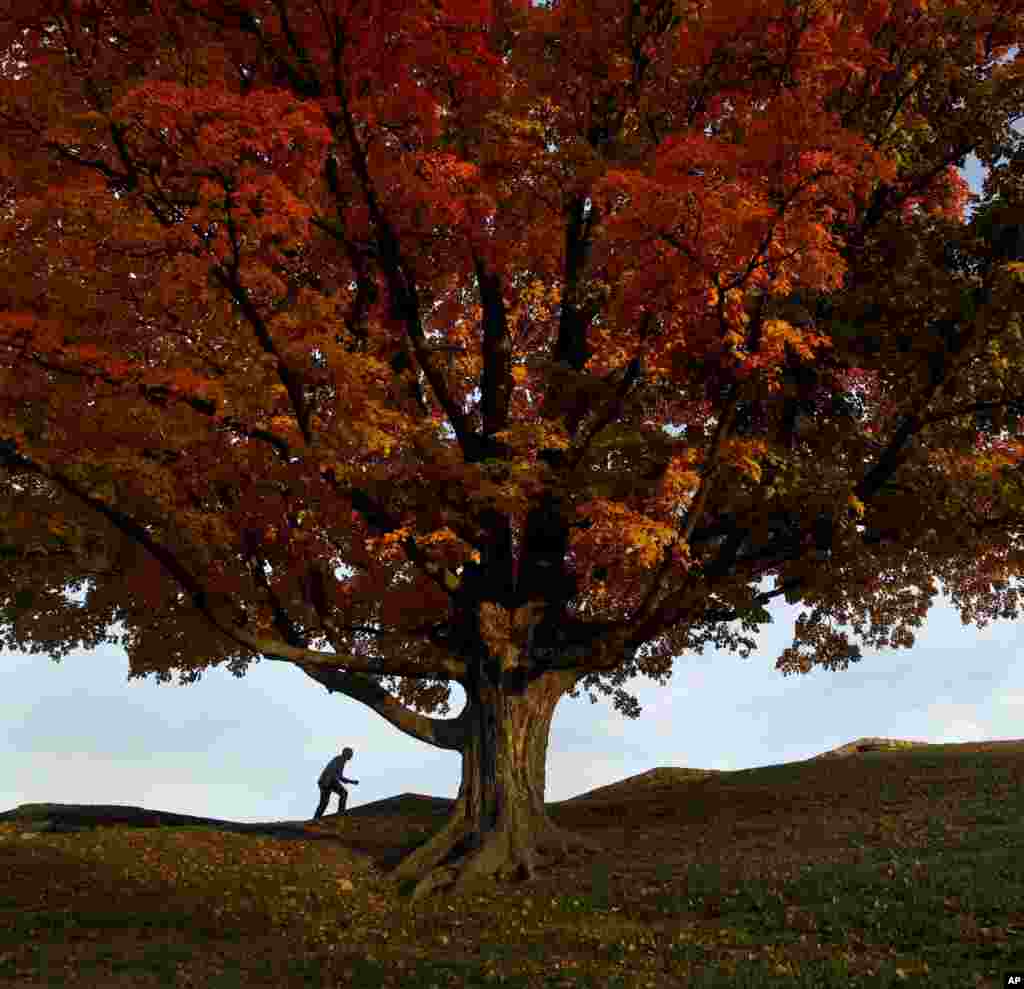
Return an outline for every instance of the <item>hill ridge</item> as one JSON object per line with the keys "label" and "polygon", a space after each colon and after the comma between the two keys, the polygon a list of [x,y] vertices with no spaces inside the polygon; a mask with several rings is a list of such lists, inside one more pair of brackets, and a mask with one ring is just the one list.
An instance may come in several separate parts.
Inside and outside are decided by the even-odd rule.
{"label": "hill ridge", "polygon": [[[252,823],[236,822],[127,805],[43,803],[25,803],[0,814],[0,823],[31,823],[34,830],[70,831],[103,823],[145,827],[201,825],[242,833],[270,835],[277,837],[328,837],[309,829],[309,820]],[[670,788],[681,782],[699,782],[715,776],[764,768],[757,766],[741,770],[717,770],[674,767],[656,767],[560,801],[548,802],[546,806],[551,807],[588,800],[617,800],[642,790],[648,792]],[[866,736],[799,762],[845,757],[868,752],[920,748],[959,748],[972,749],[1024,744],[1024,739],[998,740],[962,743],[934,743]],[[407,791],[403,793],[348,809],[346,815],[362,817],[383,814],[427,813],[445,817],[455,800]]]}

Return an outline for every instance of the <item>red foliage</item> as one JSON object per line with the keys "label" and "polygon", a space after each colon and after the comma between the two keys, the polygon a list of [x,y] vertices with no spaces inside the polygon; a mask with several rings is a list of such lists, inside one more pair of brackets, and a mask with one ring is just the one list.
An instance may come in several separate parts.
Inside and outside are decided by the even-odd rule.
{"label": "red foliage", "polygon": [[[1020,39],[1021,0],[992,9],[907,2],[708,4],[435,0],[50,3],[9,0],[0,16],[4,286],[0,287],[0,461],[10,482],[0,498],[5,590],[34,592],[33,615],[10,606],[11,643],[59,650],[96,641],[115,615],[128,630],[133,671],[197,670],[229,657],[240,671],[253,651],[321,670],[401,674],[403,701],[437,703],[436,681],[464,676],[476,644],[525,666],[547,663],[525,643],[558,646],[596,674],[666,673],[673,655],[708,642],[751,649],[727,621],[763,622],[763,576],[815,608],[779,668],[844,665],[853,654],[846,636],[820,625],[870,615],[874,643],[904,644],[922,609],[903,592],[938,575],[988,614],[1007,611],[1015,593],[981,578],[1016,573],[1021,505],[1018,435],[980,443],[971,418],[979,404],[1001,412],[1024,396],[1017,287],[1022,258],[1001,256],[963,218],[968,191],[955,166],[972,150],[991,164],[1008,120],[1021,112],[1022,61],[992,64]],[[970,276],[943,261],[949,243],[995,263]],[[1021,206],[1015,162],[998,170],[1005,201]],[[61,590],[87,577],[95,582],[83,608],[66,604]],[[862,413],[836,411],[853,394]]]}

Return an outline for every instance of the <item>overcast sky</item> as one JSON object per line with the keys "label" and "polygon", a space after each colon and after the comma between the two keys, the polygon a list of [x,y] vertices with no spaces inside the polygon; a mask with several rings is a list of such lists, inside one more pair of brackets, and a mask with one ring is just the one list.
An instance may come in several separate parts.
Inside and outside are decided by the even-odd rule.
{"label": "overcast sky", "polygon": [[[209,669],[194,685],[160,684],[153,679],[127,681],[128,658],[122,649],[109,646],[91,652],[77,651],[57,664],[48,655],[0,651],[0,715],[7,730],[0,738],[0,811],[28,802],[113,803],[248,822],[308,819],[317,805],[317,774],[346,744],[356,751],[346,775],[361,781],[350,789],[350,807],[407,792],[455,798],[460,782],[460,756],[415,741],[354,700],[331,694],[289,664],[260,660],[240,680],[222,668]],[[864,736],[895,737],[940,743],[1024,737],[1024,664],[1016,621],[995,621],[982,630],[962,625],[956,609],[940,594],[910,650],[872,651],[846,671],[783,676],[773,664],[790,642],[799,606],[777,602],[768,607],[775,623],[764,629],[750,658],[713,650],[677,657],[669,686],[641,677],[625,684],[644,708],[639,721],[622,717],[602,693],[593,705],[585,693],[561,701],[553,718],[548,754],[547,801],[558,801],[660,766],[732,770],[804,759]],[[984,175],[973,155],[963,171],[972,191],[980,194]],[[453,685],[450,717],[460,711],[465,694]]]}

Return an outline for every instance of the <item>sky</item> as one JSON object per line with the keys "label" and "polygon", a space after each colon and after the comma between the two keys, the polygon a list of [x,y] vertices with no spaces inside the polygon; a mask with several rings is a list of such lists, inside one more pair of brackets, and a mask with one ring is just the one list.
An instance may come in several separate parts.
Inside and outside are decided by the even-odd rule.
{"label": "sky", "polygon": [[[7,729],[0,737],[0,812],[28,802],[121,804],[243,822],[308,819],[317,805],[317,777],[328,760],[347,745],[355,752],[346,774],[360,783],[349,788],[350,808],[407,792],[454,799],[459,789],[461,756],[411,739],[355,700],[327,692],[298,669],[286,663],[258,660],[240,680],[221,667],[208,669],[195,685],[161,684],[153,678],[128,680],[128,657],[119,646],[73,652],[58,663],[46,654],[0,651],[0,719]],[[996,620],[983,629],[963,625],[957,611],[941,593],[910,650],[863,650],[863,660],[837,673],[818,668],[806,675],[783,676],[774,663],[791,641],[800,606],[776,601],[767,606],[774,623],[762,629],[750,658],[708,647],[703,653],[677,657],[667,686],[641,676],[624,684],[643,707],[639,720],[624,718],[602,693],[593,705],[586,694],[561,700],[552,721],[548,753],[546,801],[555,802],[662,766],[733,770],[805,759],[867,735],[946,743],[1024,737],[1024,652],[1016,621]],[[984,174],[973,155],[962,171],[973,192],[981,194]],[[461,711],[463,690],[453,684],[449,718]]]}

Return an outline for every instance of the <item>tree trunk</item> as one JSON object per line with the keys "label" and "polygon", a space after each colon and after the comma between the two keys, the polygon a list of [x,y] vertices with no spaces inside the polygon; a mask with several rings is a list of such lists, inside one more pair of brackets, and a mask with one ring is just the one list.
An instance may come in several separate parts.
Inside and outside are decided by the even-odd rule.
{"label": "tree trunk", "polygon": [[559,828],[547,815],[544,804],[548,736],[553,713],[562,695],[572,688],[581,675],[570,671],[547,672],[529,684],[512,672],[504,673],[499,687],[481,680],[465,685],[470,710],[469,733],[462,755],[462,779],[459,793],[447,823],[435,836],[405,857],[390,874],[404,886],[412,879],[411,901],[422,899],[434,890],[450,888],[457,894],[496,874],[502,879],[533,879],[542,853],[555,852],[560,860],[574,851],[600,852],[599,845],[582,836]]}

